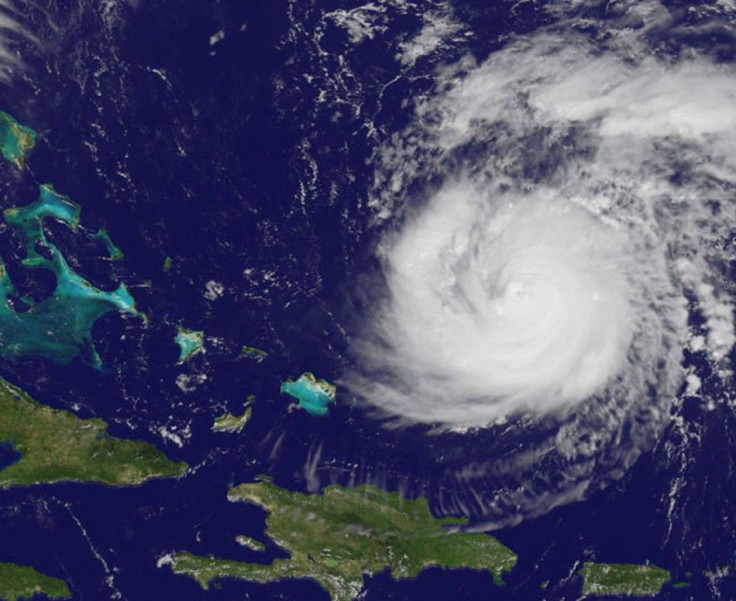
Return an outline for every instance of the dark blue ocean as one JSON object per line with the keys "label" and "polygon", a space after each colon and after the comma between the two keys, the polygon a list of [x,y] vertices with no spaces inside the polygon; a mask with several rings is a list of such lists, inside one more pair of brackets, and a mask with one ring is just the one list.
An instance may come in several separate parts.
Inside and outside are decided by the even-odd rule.
{"label": "dark blue ocean", "polygon": [[[285,488],[315,491],[328,483],[356,484],[367,481],[411,495],[427,494],[436,513],[462,513],[459,507],[443,500],[454,483],[443,460],[445,444],[456,455],[483,456],[499,450],[494,441],[472,432],[462,444],[419,428],[386,430],[340,392],[329,418],[311,418],[278,392],[281,381],[308,371],[334,382],[350,362],[346,325],[372,297],[356,290],[355,280],[379,272],[373,252],[380,232],[368,228],[369,210],[356,200],[372,182],[368,163],[376,142],[360,121],[367,113],[379,128],[398,129],[411,119],[403,101],[430,89],[434,64],[419,65],[414,79],[400,79],[393,46],[369,42],[351,58],[355,81],[345,80],[361,110],[319,104],[319,73],[311,87],[302,74],[314,72],[314,47],[305,33],[317,26],[320,11],[358,6],[350,0],[216,0],[70,3],[43,0],[35,6],[18,1],[19,20],[40,42],[12,38],[27,64],[21,77],[0,89],[0,106],[40,135],[23,175],[8,165],[2,166],[2,209],[33,201],[37,184],[49,182],[82,206],[81,232],[51,223],[48,236],[66,254],[75,270],[106,291],[125,281],[149,323],[130,315],[107,314],[94,325],[95,343],[104,367],[99,371],[78,359],[65,366],[34,357],[0,363],[0,375],[48,405],[106,419],[114,436],[146,440],[193,469],[182,479],[152,481],[132,488],[66,483],[0,491],[0,560],[29,565],[67,581],[77,600],[179,601],[183,599],[328,599],[327,593],[308,581],[261,585],[222,579],[208,590],[156,563],[166,554],[182,550],[248,561],[268,561],[284,553],[270,544],[262,555],[237,545],[235,535],[262,536],[265,516],[259,508],[226,502],[227,488],[266,472]],[[674,427],[619,480],[581,501],[492,533],[520,556],[504,587],[495,587],[489,574],[428,569],[415,580],[397,583],[384,573],[368,578],[365,600],[556,600],[581,598],[581,579],[574,573],[583,561],[650,563],[669,569],[683,588],[665,587],[658,600],[736,599],[736,477],[736,418],[725,405],[708,411],[703,400],[692,398],[679,407],[694,434],[686,441]],[[548,20],[534,5],[454,0],[456,14],[482,35],[464,48],[447,49],[446,62],[470,51],[480,59],[496,49],[504,33],[532,31]],[[0,253],[17,285],[32,294],[49,288],[45,274],[27,273],[19,264],[23,251],[8,230],[0,230]],[[252,420],[240,434],[212,433],[212,420],[226,410],[240,415],[250,394],[257,396]],[[205,331],[205,351],[178,365],[176,326]],[[686,356],[703,380],[702,397],[729,397],[701,357]],[[85,235],[104,227],[125,258],[109,261],[101,244]],[[349,42],[342,30],[323,30],[320,49],[336,55]],[[396,41],[420,28],[419,17],[408,12],[395,16]],[[270,355],[261,363],[239,356],[242,345],[264,348]],[[466,505],[471,522],[485,518],[469,490]],[[14,459],[3,447],[0,467]],[[674,500],[670,496],[674,480],[682,483]]]}

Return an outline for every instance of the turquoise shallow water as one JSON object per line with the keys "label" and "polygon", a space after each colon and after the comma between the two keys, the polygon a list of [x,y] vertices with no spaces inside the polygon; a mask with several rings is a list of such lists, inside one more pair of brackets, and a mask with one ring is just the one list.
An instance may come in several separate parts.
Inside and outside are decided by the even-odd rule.
{"label": "turquoise shallow water", "polygon": [[15,289],[0,259],[0,354],[11,359],[27,356],[40,356],[62,363],[67,363],[79,356],[87,363],[99,367],[101,362],[93,344],[91,332],[94,324],[102,315],[115,310],[136,315],[135,302],[124,283],[111,293],[100,290],[72,269],[59,249],[47,239],[44,229],[45,219],[57,219],[76,231],[80,220],[81,208],[68,197],[58,193],[50,184],[40,185],[38,199],[25,207],[7,209],[4,214],[5,222],[18,233],[24,245],[26,255],[22,262],[25,268],[50,270],[56,278],[56,287],[51,295],[37,302],[27,298],[20,299],[29,309],[17,312],[9,301],[15,296]]}
{"label": "turquoise shallow water", "polygon": [[204,349],[204,333],[200,331],[189,330],[185,328],[179,328],[175,340],[180,349],[179,362],[182,362]]}
{"label": "turquoise shallow water", "polygon": [[298,380],[294,381],[288,380],[282,383],[281,388],[282,392],[289,395],[298,400],[299,407],[303,409],[313,416],[325,416],[329,414],[328,405],[334,401],[334,395],[330,395],[326,390],[324,384],[317,380],[310,374],[303,374]]}

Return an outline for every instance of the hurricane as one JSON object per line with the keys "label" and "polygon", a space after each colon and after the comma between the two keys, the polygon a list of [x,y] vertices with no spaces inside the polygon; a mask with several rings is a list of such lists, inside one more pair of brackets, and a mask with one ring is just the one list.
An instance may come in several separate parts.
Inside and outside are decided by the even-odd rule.
{"label": "hurricane", "polygon": [[447,470],[473,490],[474,504],[497,516],[538,514],[564,502],[582,498],[601,483],[620,476],[660,435],[688,375],[682,359],[686,348],[705,354],[721,378],[730,378],[734,335],[732,292],[723,276],[733,258],[734,193],[736,186],[736,74],[733,67],[692,46],[675,53],[657,51],[681,35],[670,11],[651,3],[618,3],[605,23],[581,12],[580,3],[556,7],[554,23],[531,33],[509,36],[484,58],[468,55],[435,69],[432,87],[414,97],[411,123],[388,136],[374,156],[375,176],[369,202],[373,210],[381,295],[366,313],[351,346],[356,365],[343,380],[387,424],[397,427],[425,424],[458,438],[492,436],[505,451],[499,456],[455,461]]}

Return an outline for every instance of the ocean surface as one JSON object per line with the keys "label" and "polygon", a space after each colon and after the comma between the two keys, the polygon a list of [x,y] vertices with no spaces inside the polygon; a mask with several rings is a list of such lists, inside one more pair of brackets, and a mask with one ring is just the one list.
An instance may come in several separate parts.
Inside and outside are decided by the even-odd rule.
{"label": "ocean surface", "polygon": [[[432,2],[433,11],[445,5],[470,36],[457,35],[416,60],[409,75],[397,57],[399,45],[423,29],[422,8],[410,2],[376,2],[386,28],[356,45],[355,35],[324,14],[356,9],[358,3],[339,0],[78,2],[41,1],[37,6],[17,0],[16,29],[6,35],[23,60],[0,91],[0,107],[40,135],[22,174],[9,164],[0,167],[3,209],[33,201],[39,183],[50,183],[82,206],[80,232],[53,222],[47,232],[76,271],[107,292],[125,282],[147,322],[131,314],[108,313],[97,321],[92,332],[102,363],[100,370],[78,359],[64,365],[42,358],[0,359],[0,375],[47,405],[107,420],[114,436],[146,440],[193,469],[182,479],[152,481],[130,489],[69,483],[0,490],[0,560],[29,565],[67,581],[76,599],[178,600],[185,599],[328,599],[319,586],[302,580],[263,586],[223,579],[204,592],[194,580],[173,574],[160,558],[179,550],[263,563],[285,554],[269,542],[263,555],[236,544],[236,534],[262,539],[265,513],[256,507],[226,501],[227,488],[265,472],[286,489],[315,492],[329,483],[372,483],[413,496],[426,494],[436,515],[468,515],[471,524],[486,523],[490,511],[472,484],[456,476],[465,466],[508,452],[512,443],[482,431],[436,432],[426,425],[385,429],[364,404],[340,387],[341,376],[354,360],[348,349],[355,316],[381,296],[368,285],[381,270],[374,251],[384,229],[371,223],[372,209],[362,199],[373,182],[372,160],[380,140],[410,124],[409,98],[432,93],[434,70],[472,54],[479,62],[501,47],[509,36],[530,33],[556,18],[534,3]],[[581,562],[650,563],[668,569],[686,588],[665,587],[658,600],[729,599],[736,589],[736,477],[736,419],[728,402],[733,391],[701,354],[687,352],[684,361],[703,382],[697,395],[680,395],[662,435],[621,478],[593,483],[587,498],[506,523],[492,533],[520,556],[504,587],[494,586],[490,574],[429,568],[415,580],[396,583],[385,572],[368,578],[365,600],[579,599]],[[326,418],[311,417],[280,391],[281,382],[307,371],[338,384],[337,401]],[[0,228],[0,255],[21,292],[41,298],[50,288],[49,274],[22,268],[23,248],[7,227]],[[212,433],[213,419],[226,411],[240,415],[250,394],[257,396],[252,419],[240,434]],[[176,327],[205,331],[205,351],[180,364]],[[676,41],[682,46],[719,45],[719,60],[730,65],[733,37]],[[104,228],[125,257],[111,261],[102,243],[86,235]],[[547,426],[537,423],[512,442],[531,445]],[[516,485],[506,473],[487,477],[488,489]],[[243,344],[269,352],[261,362],[240,355]],[[604,6],[590,6],[590,18],[606,19]],[[0,467],[14,458],[0,446]],[[524,428],[523,418],[512,418],[507,427]],[[702,326],[702,317],[692,314],[691,326]]]}

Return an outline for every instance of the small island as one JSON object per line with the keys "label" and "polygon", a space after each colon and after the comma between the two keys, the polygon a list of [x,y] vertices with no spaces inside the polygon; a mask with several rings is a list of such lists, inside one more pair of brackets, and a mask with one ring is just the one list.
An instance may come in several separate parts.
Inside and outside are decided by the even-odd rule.
{"label": "small island", "polygon": [[100,240],[104,245],[110,259],[113,260],[119,260],[123,258],[124,254],[120,248],[115,245],[106,229],[102,228],[95,233],[90,237]]}
{"label": "small island", "polygon": [[670,579],[670,573],[666,570],[655,566],[632,564],[611,564],[586,562],[578,572],[583,577],[583,593],[591,596],[614,595],[639,596],[645,597],[657,595],[662,588]]}
{"label": "small island", "polygon": [[281,392],[297,399],[299,407],[307,411],[310,415],[321,417],[329,414],[328,406],[335,401],[336,387],[325,380],[318,379],[311,373],[305,372],[295,381],[287,380],[282,383],[280,388]]}
{"label": "small island", "polygon": [[268,357],[268,353],[261,349],[244,345],[243,345],[241,349],[240,356],[246,358],[251,359],[259,363],[260,363]]}
{"label": "small island", "polygon": [[0,111],[0,151],[5,159],[13,163],[19,168],[23,168],[26,154],[32,149],[35,144],[36,138],[36,132],[28,127],[22,125],[13,117],[7,113]]}
{"label": "small island", "polygon": [[252,417],[252,401],[249,401],[246,405],[243,415],[238,416],[227,412],[215,418],[214,422],[212,426],[212,431],[216,432],[233,433],[240,433]]}
{"label": "small island", "polygon": [[265,545],[263,543],[252,538],[244,535],[238,535],[236,538],[236,542],[240,545],[249,549],[253,551],[261,552],[265,549]]}
{"label": "small island", "polygon": [[23,599],[29,599],[37,594],[42,594],[51,599],[70,599],[72,595],[66,583],[62,580],[45,575],[30,567],[17,565],[10,563],[0,563],[0,598],[4,601],[19,601]]}
{"label": "small island", "polygon": [[81,419],[66,411],[54,409],[37,403],[23,391],[0,378],[0,443],[8,445],[14,456],[7,466],[0,470],[0,488],[64,481],[93,481],[117,486],[138,484],[151,478],[180,476],[187,470],[187,464],[172,462],[154,446],[145,442],[114,438],[107,433],[107,424],[101,419]]}
{"label": "small island", "polygon": [[178,325],[175,339],[175,343],[180,347],[180,353],[178,362],[182,363],[186,361],[196,354],[204,351],[204,331],[191,330]]}
{"label": "small island", "polygon": [[266,535],[291,554],[288,559],[275,559],[271,564],[240,562],[182,552],[164,558],[174,572],[191,576],[206,589],[214,579],[229,577],[264,583],[289,579],[312,579],[329,592],[334,601],[350,601],[363,588],[363,577],[388,569],[396,579],[413,578],[427,567],[466,568],[490,572],[498,585],[503,584],[502,575],[514,567],[518,556],[492,536],[458,530],[467,520],[454,518],[436,518],[431,514],[426,498],[405,499],[399,493],[383,491],[371,485],[362,485],[354,488],[332,485],[319,494],[304,494],[283,489],[267,480],[239,485],[229,490],[228,499],[256,504],[268,511]]}

